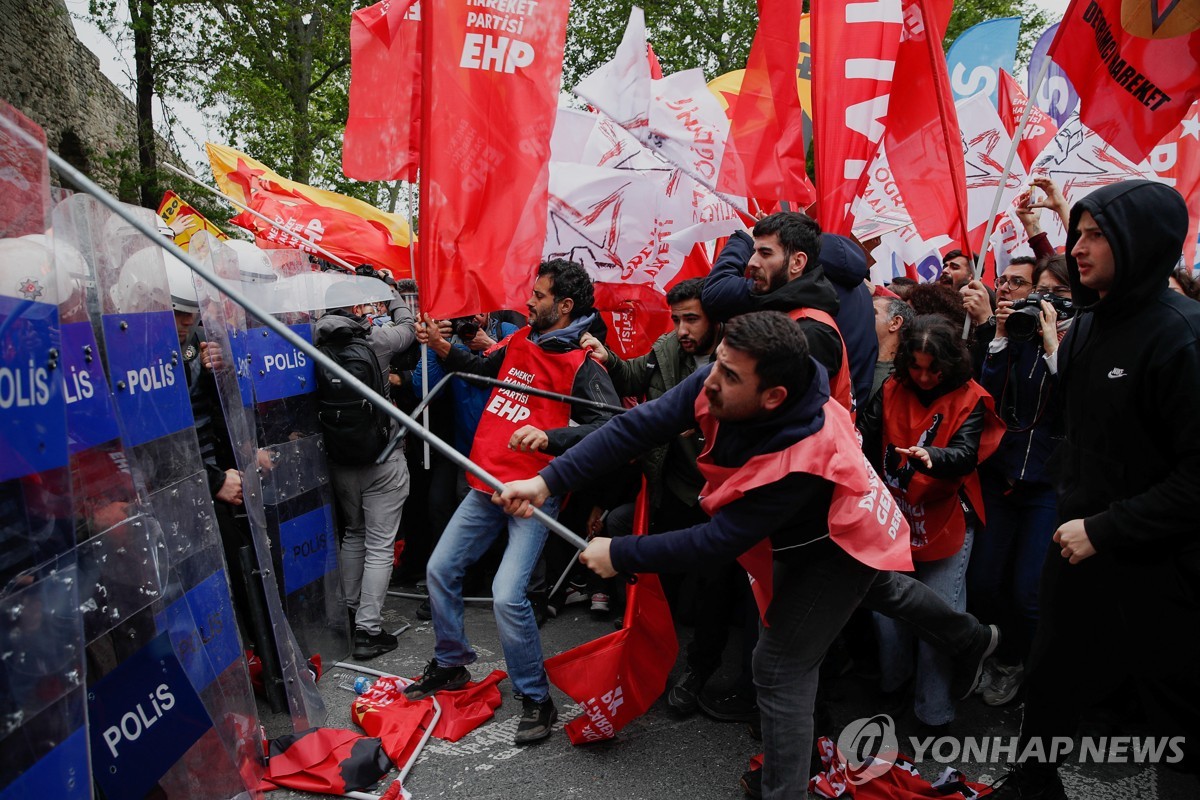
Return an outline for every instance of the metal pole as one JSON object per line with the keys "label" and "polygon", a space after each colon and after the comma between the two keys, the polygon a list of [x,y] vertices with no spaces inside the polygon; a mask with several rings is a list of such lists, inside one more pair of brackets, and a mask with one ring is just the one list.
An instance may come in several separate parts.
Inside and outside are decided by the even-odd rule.
{"label": "metal pole", "polygon": [[[372,391],[369,387],[270,314],[195,261],[193,257],[131,213],[117,200],[52,151],[47,151],[49,162],[62,176],[83,191],[92,195],[112,212],[123,219],[160,247],[174,255],[196,274],[203,278],[296,349],[313,359],[316,364],[338,376],[345,384],[434,447],[447,459],[471,473],[497,492],[503,489],[503,483],[428,430],[419,426],[412,418]],[[535,506],[532,517],[579,550],[587,549],[587,542]]]}
{"label": "metal pole", "polygon": [[280,231],[294,237],[326,258],[354,273],[357,269],[344,260],[330,253],[315,242],[309,239],[298,232],[284,229],[275,221],[235,199],[207,185],[185,172],[168,163],[162,163],[163,167],[193,183],[203,189],[223,199]]}
{"label": "metal pole", "polygon": [[[409,251],[410,273],[415,277],[414,248],[415,239],[413,221],[413,205],[412,182],[407,180],[407,202],[406,207],[410,241]],[[422,364],[422,399],[428,394],[428,371],[427,367],[428,349],[427,344],[420,344],[420,356]],[[426,471],[431,469],[431,455],[429,442],[425,441],[423,447],[423,464]],[[428,404],[422,410],[422,423],[425,428],[429,429],[429,415]],[[416,321],[420,322],[419,316]]]}
{"label": "metal pole", "polygon": [[446,377],[455,377],[471,382],[508,389],[522,393],[554,400],[574,405],[582,405],[601,410],[617,413],[624,413],[627,409],[623,407],[540,389],[509,381],[505,381],[465,372],[450,372]]}
{"label": "metal pole", "polygon": [[[982,276],[986,254],[990,247],[990,237],[994,229],[995,221],[1015,155],[1022,139],[1038,93],[1052,59],[1047,57],[1043,61],[1035,79],[1030,96],[1027,101],[1008,152],[989,216],[974,271],[974,279],[979,280]],[[963,339],[968,338],[970,326],[969,314],[964,323]]]}

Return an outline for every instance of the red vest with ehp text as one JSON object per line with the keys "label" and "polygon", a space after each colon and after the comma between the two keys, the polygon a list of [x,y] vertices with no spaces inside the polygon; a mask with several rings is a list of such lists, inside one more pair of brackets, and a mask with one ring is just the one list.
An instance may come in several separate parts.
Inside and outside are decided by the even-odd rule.
{"label": "red vest with ehp text", "polygon": [[[522,393],[521,387],[525,386],[570,395],[576,375],[587,357],[587,350],[581,348],[562,353],[549,353],[529,340],[530,327],[517,330],[509,339],[497,379],[514,384],[513,389],[496,387],[492,392],[482,414],[469,458],[502,482],[531,478],[551,461],[553,457],[542,452],[519,452],[509,449],[510,439],[517,430],[528,425],[544,431],[567,426],[572,411],[568,403]],[[467,482],[473,488],[490,493],[494,490],[469,473]]]}

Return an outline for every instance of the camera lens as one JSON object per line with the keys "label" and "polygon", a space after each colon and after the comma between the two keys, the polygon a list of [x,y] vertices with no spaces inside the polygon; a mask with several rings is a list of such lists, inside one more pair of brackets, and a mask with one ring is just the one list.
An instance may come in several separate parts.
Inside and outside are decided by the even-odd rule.
{"label": "camera lens", "polygon": [[1023,340],[1032,339],[1037,333],[1040,322],[1038,306],[1027,306],[1014,311],[1006,320],[1005,327],[1008,334],[1012,339]]}

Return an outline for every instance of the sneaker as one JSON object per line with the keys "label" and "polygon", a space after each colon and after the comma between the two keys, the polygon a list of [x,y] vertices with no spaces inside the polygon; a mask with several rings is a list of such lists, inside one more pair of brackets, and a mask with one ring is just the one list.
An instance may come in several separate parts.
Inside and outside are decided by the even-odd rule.
{"label": "sneaker", "polygon": [[973,693],[980,680],[985,660],[996,650],[1000,639],[999,629],[994,625],[981,625],[977,634],[977,641],[965,652],[955,659],[955,670],[951,685],[951,696],[956,700],[966,699]]}
{"label": "sneaker", "polygon": [[557,719],[557,711],[551,697],[540,703],[526,697],[522,697],[523,709],[514,740],[515,745],[524,745],[540,741],[548,737],[552,731],[552,727]]}
{"label": "sneaker", "polygon": [[353,658],[360,660],[369,660],[378,656],[396,649],[398,645],[397,637],[383,630],[376,634],[371,634],[360,628],[355,628]]}
{"label": "sneaker", "polygon": [[588,594],[581,588],[572,585],[568,587],[563,600],[563,605],[566,606],[587,602],[589,598]]}
{"label": "sneaker", "polygon": [[441,691],[447,691],[459,689],[466,685],[471,679],[470,673],[465,666],[446,667],[440,666],[434,657],[426,666],[421,677],[408,686],[403,691],[404,696],[411,701],[418,701]]}
{"label": "sneaker", "polygon": [[1022,684],[1024,672],[1023,664],[1017,664],[1010,667],[1002,665],[997,665],[997,670],[991,684],[982,694],[984,703],[993,707],[1005,705],[1015,698]]}
{"label": "sneaker", "polygon": [[998,670],[1004,668],[993,658],[989,658],[985,660],[982,672],[978,683],[973,692],[976,695],[983,695],[991,686],[996,679]]}
{"label": "sneaker", "polygon": [[609,595],[601,592],[596,592],[591,597],[590,611],[594,614],[606,614],[610,611],[609,600]]}
{"label": "sneaker", "polygon": [[667,695],[667,705],[680,716],[687,716],[695,713],[698,708],[699,695],[709,676],[698,672],[688,666]]}
{"label": "sneaker", "polygon": [[740,780],[740,784],[746,796],[755,800],[762,797],[762,769],[752,769],[743,773]]}
{"label": "sneaker", "polygon": [[759,715],[759,710],[757,705],[756,696],[752,689],[738,689],[718,697],[708,693],[701,693],[698,699],[699,708],[708,716],[719,721],[732,722],[753,722]]}
{"label": "sneaker", "polygon": [[992,791],[988,796],[990,800],[1068,800],[1065,790],[1056,770],[1052,766],[1023,764],[1012,770],[992,785]]}
{"label": "sneaker", "polygon": [[428,599],[424,599],[418,607],[416,614],[417,618],[424,621],[430,621],[432,618],[432,613],[430,603]]}

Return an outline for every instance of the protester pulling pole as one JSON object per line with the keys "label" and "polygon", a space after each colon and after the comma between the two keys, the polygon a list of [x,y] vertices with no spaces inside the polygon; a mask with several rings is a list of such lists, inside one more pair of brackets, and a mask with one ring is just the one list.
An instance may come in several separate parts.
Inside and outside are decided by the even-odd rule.
{"label": "protester pulling pole", "polygon": [[[496,491],[503,489],[503,483],[428,430],[418,425],[416,421],[374,392],[361,381],[277,319],[196,262],[190,255],[129,212],[121,203],[52,151],[47,152],[50,165],[65,179],[83,191],[94,196],[105,206],[162,248],[176,257],[197,275],[204,279],[296,349],[306,354],[324,369],[336,375],[347,385],[425,441],[453,463],[474,475]],[[586,541],[550,516],[535,508],[533,514],[540,523],[580,551],[587,547]]]}
{"label": "protester pulling pole", "polygon": [[232,204],[236,207],[254,216],[272,227],[297,239],[302,243],[328,260],[339,265],[352,272],[357,271],[354,266],[329,252],[316,243],[297,231],[284,229],[280,224],[237,200],[205,184],[189,174],[168,163],[163,163],[163,167],[193,183],[208,192]]}
{"label": "protester pulling pole", "polygon": [[[974,279],[979,280],[983,273],[985,257],[989,247],[989,241],[995,226],[995,221],[1014,159],[1022,139],[1037,96],[1051,61],[1050,57],[1043,60],[1037,74],[1028,99],[1014,134],[997,187],[991,210],[988,217],[982,242],[977,258],[974,273]],[[970,316],[964,322],[963,339],[968,339],[970,326]]]}

